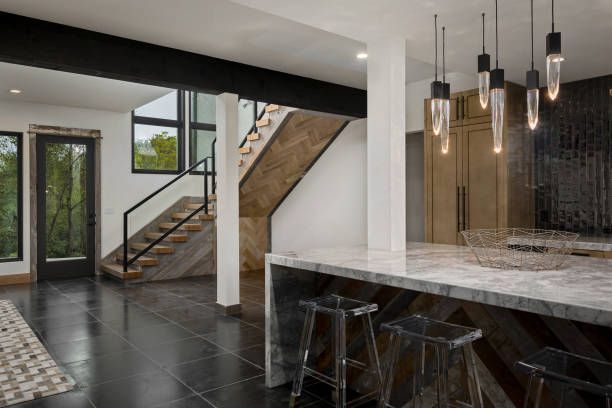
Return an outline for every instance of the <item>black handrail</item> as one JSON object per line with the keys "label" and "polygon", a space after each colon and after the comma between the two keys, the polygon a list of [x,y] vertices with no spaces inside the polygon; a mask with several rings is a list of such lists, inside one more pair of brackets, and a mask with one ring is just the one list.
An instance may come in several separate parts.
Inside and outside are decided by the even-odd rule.
{"label": "black handrail", "polygon": [[[239,146],[239,147],[243,147],[247,140],[248,135],[252,133],[255,133],[257,130],[256,122],[262,119],[265,113],[266,113],[266,109],[265,108],[269,105],[271,104],[267,103],[266,103],[263,110],[259,114],[255,122],[244,137],[242,141]],[[257,104],[257,102],[254,103]]]}
{"label": "black handrail", "polygon": [[[216,137],[211,144],[211,150],[212,156],[208,156],[194,164],[167,183],[124,212],[123,217],[123,257],[122,261],[123,271],[126,272],[129,265],[133,263],[169,235],[175,231],[199,212],[203,210],[208,214],[208,206],[209,202],[208,191],[208,160],[212,161],[212,188],[213,194],[216,189],[215,147],[216,141]],[[136,253],[132,258],[128,259],[128,215],[158,194],[188,174],[200,165],[204,165],[204,204],[190,214],[185,218],[177,223],[143,249]]]}

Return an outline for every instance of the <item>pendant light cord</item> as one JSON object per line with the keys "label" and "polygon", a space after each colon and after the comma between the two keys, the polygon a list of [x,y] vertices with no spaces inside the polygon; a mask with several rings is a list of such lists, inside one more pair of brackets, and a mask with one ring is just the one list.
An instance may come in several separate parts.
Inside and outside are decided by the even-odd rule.
{"label": "pendant light cord", "polygon": [[534,70],[534,40],[533,21],[533,0],[531,0],[531,70]]}
{"label": "pendant light cord", "polygon": [[495,21],[496,41],[496,69],[498,69],[498,23],[498,2],[499,1],[495,0],[495,15],[496,13]]}
{"label": "pendant light cord", "polygon": [[435,81],[437,81],[437,77],[438,73],[437,69],[438,65],[438,61],[437,44],[438,46],[437,39],[437,14],[435,14],[434,17],[435,40]]}
{"label": "pendant light cord", "polygon": [[482,46],[483,54],[485,54],[485,13],[482,13]]}
{"label": "pendant light cord", "polygon": [[554,0],[552,0],[551,14],[552,16],[552,32],[555,32],[554,23],[555,25],[554,18]]}
{"label": "pendant light cord", "polygon": [[445,83],[445,28],[443,25],[442,30],[442,41],[443,41],[442,46],[442,50],[443,68],[443,83]]}

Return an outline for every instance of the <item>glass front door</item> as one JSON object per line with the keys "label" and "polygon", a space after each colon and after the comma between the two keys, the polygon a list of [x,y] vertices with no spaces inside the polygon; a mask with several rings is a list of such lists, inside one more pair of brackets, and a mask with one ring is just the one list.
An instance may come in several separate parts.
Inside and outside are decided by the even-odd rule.
{"label": "glass front door", "polygon": [[96,222],[94,180],[94,139],[38,135],[37,140],[37,272],[39,280],[89,276],[94,275],[95,261],[95,226]]}

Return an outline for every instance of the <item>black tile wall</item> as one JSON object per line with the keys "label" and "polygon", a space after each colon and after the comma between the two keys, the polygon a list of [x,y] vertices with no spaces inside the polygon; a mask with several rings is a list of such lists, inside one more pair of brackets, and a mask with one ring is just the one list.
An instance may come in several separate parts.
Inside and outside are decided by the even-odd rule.
{"label": "black tile wall", "polygon": [[546,89],[541,89],[540,104],[540,122],[534,134],[535,150],[535,163],[534,172],[536,192],[536,224],[538,228],[555,229],[578,232],[584,235],[612,235],[612,94],[612,75],[562,84],[558,98],[553,103],[549,100]]}

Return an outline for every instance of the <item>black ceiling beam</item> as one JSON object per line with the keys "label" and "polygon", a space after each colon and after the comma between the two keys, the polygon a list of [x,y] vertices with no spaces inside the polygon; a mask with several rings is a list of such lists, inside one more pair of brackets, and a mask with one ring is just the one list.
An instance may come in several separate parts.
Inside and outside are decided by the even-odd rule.
{"label": "black ceiling beam", "polygon": [[367,112],[366,91],[359,89],[280,72],[166,47],[3,12],[0,13],[0,61],[76,73],[173,88],[219,93],[226,92],[235,93],[245,98],[301,108],[365,118]]}

